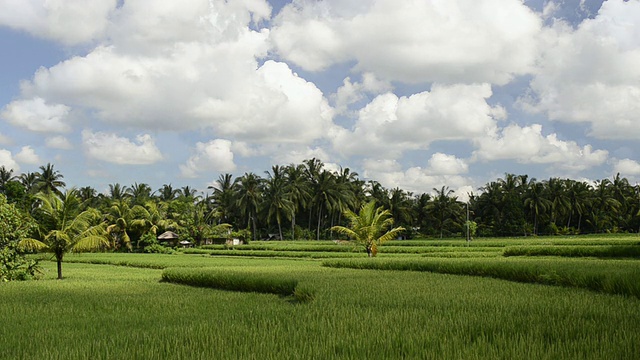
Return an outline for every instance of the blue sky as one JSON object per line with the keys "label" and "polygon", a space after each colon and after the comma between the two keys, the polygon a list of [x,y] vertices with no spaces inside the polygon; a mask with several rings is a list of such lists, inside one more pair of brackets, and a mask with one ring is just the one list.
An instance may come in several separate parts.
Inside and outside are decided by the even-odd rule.
{"label": "blue sky", "polygon": [[0,0],[0,164],[18,173],[32,171],[49,162],[62,172],[69,186],[92,186],[104,192],[110,184],[148,183],[155,189],[169,183],[176,187],[188,185],[204,191],[223,172],[239,176],[250,170],[261,175],[274,164],[298,163],[313,156],[321,159],[329,169],[348,167],[363,178],[422,194],[445,184],[462,196],[507,173],[527,174],[538,179],[561,177],[593,181],[620,173],[634,183],[640,180],[639,136],[640,98],[640,1],[457,0],[439,1],[348,0],[300,1],[145,0],[131,1],[105,0]]}

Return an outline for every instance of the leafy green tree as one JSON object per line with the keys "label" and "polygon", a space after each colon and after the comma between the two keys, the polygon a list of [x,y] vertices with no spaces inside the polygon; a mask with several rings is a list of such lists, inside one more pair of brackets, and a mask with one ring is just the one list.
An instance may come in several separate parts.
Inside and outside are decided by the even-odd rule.
{"label": "leafy green tree", "polygon": [[397,227],[390,229],[393,225],[393,219],[389,210],[385,210],[382,206],[377,208],[374,200],[362,205],[358,214],[348,210],[345,211],[345,216],[349,222],[349,227],[339,226],[332,227],[332,230],[347,236],[352,239],[359,245],[364,247],[369,257],[373,257],[377,255],[377,248],[384,242],[395,238],[401,232],[405,230],[403,227]]}
{"label": "leafy green tree", "polygon": [[306,208],[311,198],[310,189],[310,183],[306,181],[304,165],[297,165],[291,164],[285,168],[286,184],[286,191],[287,197],[292,204],[291,223],[291,228],[292,240],[295,240],[295,235],[296,219],[297,215],[302,209]]}
{"label": "leafy green tree", "polygon": [[144,183],[139,183],[135,182],[131,187],[125,189],[126,194],[131,197],[133,205],[142,205],[146,203],[151,199],[152,195],[152,189],[148,184]]}
{"label": "leafy green tree", "polygon": [[208,188],[213,190],[212,198],[214,207],[219,216],[220,221],[224,223],[230,223],[234,217],[233,215],[236,211],[237,207],[236,202],[233,175],[228,173],[227,173],[225,174],[221,174],[213,186],[209,186]]}
{"label": "leafy green tree", "polygon": [[1,166],[0,169],[0,193],[4,193],[6,184],[10,182],[15,180],[16,178],[13,174],[13,169],[8,169],[4,167],[6,166]]}
{"label": "leafy green tree", "polygon": [[96,209],[81,210],[81,204],[76,194],[76,189],[70,189],[60,196],[52,191],[35,195],[40,206],[35,210],[38,221],[39,219],[41,239],[29,238],[23,239],[20,243],[21,247],[28,250],[42,250],[52,252],[55,256],[57,264],[58,279],[62,279],[62,264],[64,255],[71,251],[77,252],[92,251],[109,247],[109,242],[106,235],[105,223],[101,221],[102,216]]}
{"label": "leafy green tree", "polygon": [[170,201],[174,200],[177,197],[179,189],[174,189],[171,184],[165,184],[157,191],[158,193],[158,198],[162,201]]}
{"label": "leafy green tree", "polygon": [[26,258],[20,253],[18,245],[22,239],[27,238],[37,226],[34,220],[27,214],[21,211],[13,204],[8,203],[6,197],[0,193],[0,281],[23,280],[35,277],[39,269],[35,260],[30,260]]}

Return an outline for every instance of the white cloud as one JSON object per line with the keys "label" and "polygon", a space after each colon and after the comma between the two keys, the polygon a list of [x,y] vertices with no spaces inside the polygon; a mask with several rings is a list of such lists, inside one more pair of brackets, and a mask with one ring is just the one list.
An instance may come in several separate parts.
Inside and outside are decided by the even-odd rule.
{"label": "white cloud", "polygon": [[552,164],[561,169],[578,171],[602,164],[607,160],[608,154],[607,150],[593,150],[589,144],[581,147],[574,141],[563,141],[558,139],[556,134],[542,135],[542,126],[538,124],[522,127],[512,124],[489,136],[474,139],[478,148],[473,154],[474,159],[484,161],[507,159],[515,160],[522,163]]}
{"label": "white cloud", "polygon": [[0,149],[0,166],[4,166],[6,170],[13,170],[14,174],[19,173],[20,169],[20,167],[16,161],[14,159],[10,151],[9,151],[5,149]]}
{"label": "white cloud", "polygon": [[405,170],[403,170],[400,164],[394,160],[380,160],[366,159],[363,164],[364,169],[363,176],[366,179],[374,179],[387,188],[393,188],[397,187],[415,194],[426,193],[434,193],[433,189],[441,189],[442,186],[448,186],[462,200],[467,198],[466,193],[470,191],[473,187],[473,182],[469,179],[459,175],[435,174],[433,168],[411,167]]}
{"label": "white cloud", "polygon": [[332,95],[332,97],[335,103],[336,111],[340,113],[345,111],[348,106],[361,100],[364,99],[366,94],[371,94],[375,95],[392,90],[393,86],[388,82],[377,79],[373,73],[365,73],[361,82],[352,82],[350,77],[345,78],[343,81],[343,85],[337,89],[336,93]]}
{"label": "white cloud", "polygon": [[0,24],[16,29],[26,31],[31,34],[40,37],[55,40],[68,45],[73,45],[102,38],[108,24],[108,17],[116,8],[118,0],[0,0]]}
{"label": "white cloud", "polygon": [[436,153],[432,155],[429,161],[429,171],[434,174],[441,175],[454,175],[463,174],[468,172],[468,164],[464,160],[460,159],[455,156],[441,153]]}
{"label": "white cloud", "polygon": [[636,176],[640,175],[640,163],[634,160],[626,158],[627,159],[617,160],[615,163],[613,173],[619,173],[623,176]]}
{"label": "white cloud", "polygon": [[73,149],[73,146],[67,138],[63,136],[52,136],[54,137],[49,137],[45,139],[45,146],[55,149],[68,150]]}
{"label": "white cloud", "polygon": [[486,82],[505,84],[516,75],[529,73],[533,64],[537,47],[535,38],[543,25],[538,15],[520,1],[516,0],[441,1],[433,2],[418,0],[409,1],[381,0],[359,1],[327,0],[322,2],[299,0],[287,5],[275,19],[271,38],[279,53],[285,58],[308,70],[315,71],[323,70],[333,64],[353,60],[357,62],[356,68],[362,71],[373,72],[382,79],[409,82]]}
{"label": "white cloud", "polygon": [[113,133],[93,132],[86,130],[82,132],[83,146],[88,157],[95,159],[117,164],[136,165],[146,165],[155,163],[159,161],[163,158],[152,137],[147,134],[137,136],[135,143],[128,139],[123,137],[119,137]]}
{"label": "white cloud", "polygon": [[66,132],[70,130],[70,126],[65,122],[71,109],[67,106],[62,104],[48,104],[46,100],[40,97],[33,97],[35,98],[24,100],[16,100],[6,105],[0,115],[3,119],[16,126],[22,127],[35,132]]}
{"label": "white cloud", "polygon": [[545,113],[550,119],[567,122],[583,122],[591,125],[591,136],[609,139],[637,139],[640,135],[640,129],[637,125],[640,112],[640,1],[609,0],[604,2],[596,17],[584,20],[575,30],[559,21],[555,27],[545,32],[546,47],[542,54],[540,64],[530,85],[531,92],[520,100],[524,108],[529,111]]}
{"label": "white cloud", "polygon": [[38,155],[35,153],[34,149],[30,146],[23,146],[20,152],[15,155],[15,160],[16,160],[21,163],[24,163],[34,165],[41,164],[42,162]]}
{"label": "white cloud", "polygon": [[219,172],[231,172],[235,170],[236,166],[234,162],[234,155],[231,149],[232,145],[231,141],[223,139],[216,139],[205,143],[199,142],[196,144],[195,153],[188,159],[186,163],[180,166],[180,170],[183,177],[194,178],[198,177],[201,173],[210,171]]}
{"label": "white cloud", "polygon": [[346,154],[361,154],[369,156],[373,154],[383,155],[389,158],[398,158],[405,150],[426,149],[431,142],[438,140],[461,140],[483,136],[496,128],[496,121],[505,117],[507,112],[501,107],[488,105],[486,101],[493,93],[489,84],[460,85],[446,85],[434,84],[429,92],[422,92],[406,97],[398,97],[391,92],[378,96],[360,110],[358,118],[353,130],[334,128],[331,133],[336,150]]}

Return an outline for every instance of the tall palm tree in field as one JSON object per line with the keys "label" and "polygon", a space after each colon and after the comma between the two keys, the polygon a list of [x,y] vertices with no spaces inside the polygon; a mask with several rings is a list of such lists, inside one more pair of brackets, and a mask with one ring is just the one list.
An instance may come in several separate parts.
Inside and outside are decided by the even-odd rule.
{"label": "tall palm tree in field", "polygon": [[28,193],[35,193],[38,179],[39,175],[37,172],[27,172],[20,175],[19,178],[20,183],[25,187],[25,191]]}
{"label": "tall palm tree in field", "polygon": [[236,179],[235,186],[237,193],[237,203],[242,213],[247,219],[247,227],[253,225],[253,238],[255,241],[257,229],[257,214],[261,204],[261,187],[262,179],[254,173],[246,173],[241,177]]}
{"label": "tall palm tree in field", "polygon": [[364,247],[369,257],[374,257],[377,253],[377,248],[384,242],[395,238],[400,232],[406,230],[401,227],[397,227],[390,229],[393,225],[393,219],[389,210],[386,210],[382,207],[376,207],[375,201],[370,201],[362,206],[358,214],[348,210],[345,212],[345,216],[349,221],[349,227],[339,226],[332,227],[332,230],[347,236],[352,239],[358,244]]}
{"label": "tall palm tree in field", "polygon": [[16,178],[13,174],[13,169],[6,169],[5,166],[1,166],[0,169],[0,193],[4,193],[5,187],[7,183],[16,179]]}
{"label": "tall palm tree in field", "polygon": [[231,223],[232,215],[237,207],[235,204],[235,196],[233,175],[228,173],[219,175],[218,179],[214,185],[207,187],[213,190],[212,197],[215,209],[219,215],[220,221],[223,223]]}
{"label": "tall palm tree in field", "polygon": [[64,177],[59,171],[55,170],[52,164],[49,163],[45,166],[41,166],[39,167],[41,171],[38,173],[38,177],[36,183],[36,187],[37,191],[42,192],[52,192],[60,196],[62,195],[60,188],[64,188],[66,185],[64,181],[61,181]]}
{"label": "tall palm tree in field", "polygon": [[284,167],[276,165],[272,167],[272,173],[266,171],[267,178],[264,182],[264,197],[267,223],[274,217],[278,225],[279,239],[283,241],[282,226],[281,227],[283,217],[290,218],[293,211],[293,202],[287,197],[286,188],[286,180],[284,171]]}
{"label": "tall palm tree in field", "polygon": [[81,203],[76,194],[76,189],[71,189],[60,196],[52,192],[40,193],[35,196],[40,206],[35,210],[35,216],[39,221],[42,235],[41,239],[28,238],[21,241],[20,246],[25,249],[36,250],[43,250],[51,252],[56,256],[58,279],[62,279],[62,264],[64,255],[69,252],[75,252],[90,251],[108,247],[109,243],[106,236],[105,225],[101,220],[101,215],[96,209],[90,209],[80,212]]}
{"label": "tall palm tree in field", "polygon": [[295,240],[295,236],[296,216],[298,212],[306,207],[311,198],[310,188],[310,184],[305,176],[305,169],[304,165],[297,165],[291,164],[285,168],[287,198],[291,201],[292,205],[291,222],[292,236],[292,240]]}

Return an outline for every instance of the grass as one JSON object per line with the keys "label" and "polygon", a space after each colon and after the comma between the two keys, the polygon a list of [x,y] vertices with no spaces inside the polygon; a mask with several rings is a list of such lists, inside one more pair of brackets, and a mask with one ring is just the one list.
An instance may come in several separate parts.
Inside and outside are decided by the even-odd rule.
{"label": "grass", "polygon": [[381,259],[364,261],[357,259],[347,260],[328,260],[323,262],[323,266],[342,268],[385,270],[420,271],[462,275],[489,277],[520,282],[583,288],[605,293],[627,295],[640,298],[640,262],[634,261],[562,261],[558,259],[545,259],[537,261],[522,260],[510,261],[503,259],[402,259],[385,260]]}
{"label": "grass", "polygon": [[[45,277],[42,281],[0,283],[0,359],[206,359],[326,359],[635,359],[640,353],[640,303],[638,285],[640,262],[636,260],[546,257],[501,257],[502,252],[507,246],[598,247],[636,245],[638,236],[605,237],[502,239],[476,240],[469,247],[464,241],[436,240],[390,242],[375,260],[360,252],[325,250],[342,246],[327,242],[251,242],[252,250],[199,249],[203,254],[120,254],[108,253],[70,254],[65,257],[63,281],[56,280],[55,262],[44,261]],[[276,291],[248,291],[252,281],[262,284],[296,282],[293,294],[304,301],[289,301]],[[182,280],[189,279],[202,286],[188,286],[160,281],[164,272]],[[229,291],[207,282],[224,278],[234,286]],[[350,264],[360,269],[325,267],[321,263]],[[373,271],[364,267],[387,268]],[[478,275],[461,276],[448,273]]]}
{"label": "grass", "polygon": [[602,245],[596,246],[579,245],[575,246],[528,246],[506,247],[503,252],[503,256],[550,256],[573,257],[589,257],[612,258],[640,258],[640,246],[636,245]]}
{"label": "grass", "polygon": [[[317,262],[304,260],[234,259],[214,258],[224,263],[217,268],[285,276],[295,273],[300,285],[313,288],[317,294],[314,301],[303,305],[282,301],[277,295],[234,292],[159,282],[162,270],[76,263],[66,264],[67,279],[56,281],[54,263],[45,263],[47,278],[42,281],[0,284],[0,318],[6,320],[0,330],[3,347],[0,359],[117,359],[121,358],[174,359],[289,359],[312,358],[357,359],[363,358],[470,359],[630,359],[637,356],[639,348],[637,335],[640,331],[640,302],[634,298],[596,294],[580,290],[515,283],[492,279],[417,272],[381,271],[323,268]],[[209,258],[177,255],[186,262],[205,261]],[[123,259],[130,255],[118,254]]]}

